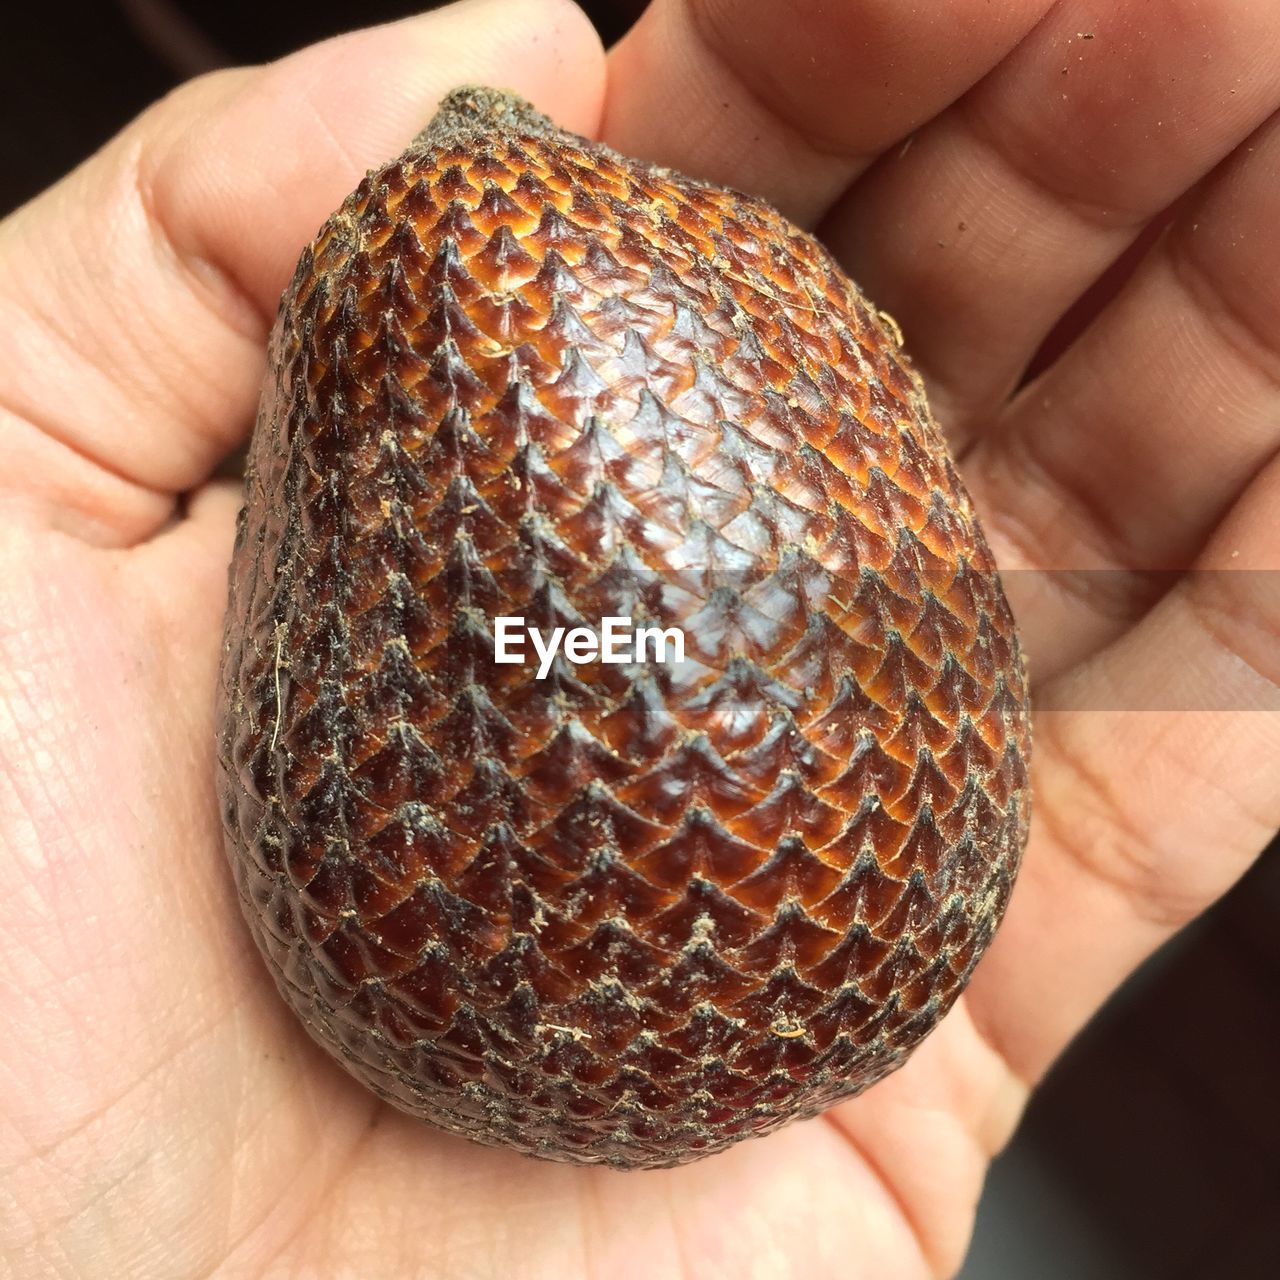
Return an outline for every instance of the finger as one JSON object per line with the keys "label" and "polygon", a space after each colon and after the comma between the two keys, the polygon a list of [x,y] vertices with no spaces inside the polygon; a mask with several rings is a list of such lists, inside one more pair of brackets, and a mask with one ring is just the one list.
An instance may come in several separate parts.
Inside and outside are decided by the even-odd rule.
{"label": "finger", "polygon": [[227,565],[231,556],[237,514],[244,500],[243,482],[220,477],[197,487],[183,502],[182,519],[175,520],[132,551],[127,559],[135,591],[151,598],[175,652],[189,654],[193,652],[210,653],[217,649],[227,597]]}
{"label": "finger", "polygon": [[923,123],[966,90],[1009,52],[1049,7],[1049,0],[950,0],[943,5],[907,6],[892,0],[855,0],[835,5],[818,0],[778,4],[771,0],[656,0],[611,55],[609,87],[603,130],[606,140],[625,153],[639,155],[761,195],[801,222],[811,224],[873,156]]}
{"label": "finger", "polygon": [[[980,1035],[962,996],[937,1029],[900,1069],[879,1083],[870,1097],[849,1099],[825,1113],[825,1118],[845,1135],[864,1160],[874,1158],[876,1171],[893,1193],[902,1214],[914,1226],[916,1238],[934,1276],[956,1275],[973,1231],[972,1212],[991,1158],[1009,1139],[1026,1104],[1028,1090]],[[955,1205],[955,1213],[939,1213],[942,1203]]]}
{"label": "finger", "polygon": [[1069,676],[1051,682],[1042,690],[1036,727],[1035,806],[1030,847],[1005,923],[970,987],[969,1000],[986,1032],[1023,1077],[1034,1080],[1107,995],[1139,962],[1234,883],[1280,827],[1280,779],[1274,767],[1280,748],[1280,552],[1273,515],[1280,500],[1279,459],[1256,480],[1189,575],[1130,633]]}
{"label": "finger", "polygon": [[[76,508],[70,520],[110,541],[134,542],[167,516],[170,494],[197,483],[247,427],[262,375],[265,330],[300,249],[368,168],[397,154],[424,123],[442,95],[460,82],[491,82],[515,88],[575,130],[595,129],[602,97],[603,59],[591,25],[569,0],[473,0],[428,15],[338,38],[263,69],[222,73],[191,83],[151,110],[73,175],[0,227],[0,316],[10,355],[0,375],[0,486],[20,480],[12,459],[39,457],[42,467],[19,477],[27,496],[55,512]],[[74,474],[88,467],[115,479],[81,484]]]}
{"label": "finger", "polygon": [[1076,0],[1058,6],[1004,63],[956,105],[916,134],[905,154],[888,156],[837,204],[820,233],[877,304],[893,314],[934,394],[934,407],[955,446],[962,447],[1007,396],[1053,325],[1147,223],[1247,137],[1280,102],[1280,65],[1269,53],[1280,38],[1280,8],[1241,0],[1204,5],[1175,0],[1147,3]]}
{"label": "finger", "polygon": [[[1086,572],[1040,578],[1035,612],[1020,610],[1044,641],[1031,648],[1044,674],[1105,642],[1150,603],[1151,582],[1139,570],[1178,570],[1193,562],[1209,533],[1280,443],[1280,251],[1274,233],[1280,222],[1280,189],[1273,178],[1280,163],[1280,120],[1277,116],[1223,167],[1149,254],[1125,288],[1061,359],[1021,393],[965,459],[964,473],[979,507],[995,516],[989,531],[1004,562]],[[1081,606],[1080,580],[1091,586],[1109,583],[1117,588]]]}

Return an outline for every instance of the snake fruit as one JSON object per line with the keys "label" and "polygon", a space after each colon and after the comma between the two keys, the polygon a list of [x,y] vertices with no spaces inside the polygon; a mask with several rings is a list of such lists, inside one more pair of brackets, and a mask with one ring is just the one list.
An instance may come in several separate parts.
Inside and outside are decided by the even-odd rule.
{"label": "snake fruit", "polygon": [[[457,90],[406,153],[363,179],[302,255],[274,327],[236,540],[219,689],[219,795],[231,864],[247,923],[285,1001],[344,1068],[392,1105],[454,1133],[553,1159],[631,1167],[677,1165],[827,1108],[894,1070],[954,1003],[1003,913],[1026,839],[1029,809],[1027,688],[1017,635],[991,555],[896,332],[817,243],[760,200],[628,158],[559,129],[523,102],[489,89]],[[546,630],[597,627],[610,616],[680,631],[685,652],[615,661],[496,661],[499,618]]]}

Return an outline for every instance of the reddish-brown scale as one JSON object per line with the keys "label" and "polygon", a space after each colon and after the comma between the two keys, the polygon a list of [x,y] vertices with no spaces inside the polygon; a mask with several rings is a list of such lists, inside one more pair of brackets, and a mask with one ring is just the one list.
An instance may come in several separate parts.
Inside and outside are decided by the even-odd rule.
{"label": "reddish-brown scale", "polygon": [[[236,545],[221,683],[220,795],[234,871],[248,922],[281,991],[317,1040],[381,1097],[450,1131],[550,1158],[631,1166],[676,1165],[823,1109],[892,1071],[953,1004],[1003,912],[1025,839],[1028,819],[1026,682],[1013,625],[989,552],[896,335],[817,243],[758,200],[636,162],[560,131],[520,101],[486,90],[459,90],[405,155],[367,177],[304,253],[279,314]],[[548,628],[619,616],[685,630],[686,662],[573,665],[560,656],[548,676],[493,660],[497,615]]]}

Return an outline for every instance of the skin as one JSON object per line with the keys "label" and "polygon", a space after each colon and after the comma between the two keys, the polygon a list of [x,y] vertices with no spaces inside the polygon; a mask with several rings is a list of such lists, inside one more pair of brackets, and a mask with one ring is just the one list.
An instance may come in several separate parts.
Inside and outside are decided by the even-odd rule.
{"label": "skin", "polygon": [[[1280,822],[1280,601],[1261,572],[1280,561],[1280,276],[1275,259],[1280,157],[1280,9],[1243,0],[970,0],[907,7],[893,0],[660,0],[606,61],[584,17],[564,0],[478,0],[311,48],[267,68],[221,72],[184,86],[0,229],[0,970],[0,1252],[14,1276],[581,1276],[941,1278],[960,1265],[984,1173],[1051,1060],[1128,972],[1241,876]],[[825,1116],[681,1170],[627,1175],[538,1164],[440,1135],[378,1104],[314,1048],[277,998],[237,916],[213,800],[212,692],[238,487],[214,471],[246,434],[257,398],[267,326],[300,247],[366,168],[397,153],[457,82],[505,84],[563,123],[631,152],[763,193],[828,240],[869,293],[901,323],[1004,568],[1027,644],[1037,709],[1033,838],[1008,918],[964,999],[900,1073]],[[1112,267],[1135,241],[1150,247],[1129,273]]]}

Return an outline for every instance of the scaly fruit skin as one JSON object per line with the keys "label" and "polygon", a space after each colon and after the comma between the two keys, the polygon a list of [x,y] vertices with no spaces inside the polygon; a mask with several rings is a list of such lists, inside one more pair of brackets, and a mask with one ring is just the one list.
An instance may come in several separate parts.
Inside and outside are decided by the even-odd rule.
{"label": "scaly fruit skin", "polygon": [[[818,244],[760,201],[636,162],[558,130],[524,104],[489,90],[458,91],[408,153],[365,179],[304,253],[278,316],[236,545],[221,683],[220,794],[231,859],[247,920],[286,1001],[350,1072],[395,1106],[457,1133],[549,1158],[635,1167],[679,1164],[831,1105],[890,1072],[952,1005],[1002,914],[1025,840],[1028,814],[1026,688],[1014,628],[989,552],[896,336]],[[686,628],[685,665],[558,665],[546,680],[493,660],[493,617],[518,614],[541,626],[627,615]]]}

